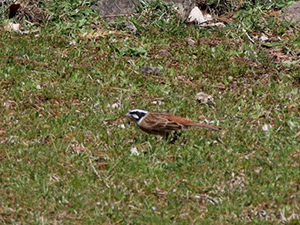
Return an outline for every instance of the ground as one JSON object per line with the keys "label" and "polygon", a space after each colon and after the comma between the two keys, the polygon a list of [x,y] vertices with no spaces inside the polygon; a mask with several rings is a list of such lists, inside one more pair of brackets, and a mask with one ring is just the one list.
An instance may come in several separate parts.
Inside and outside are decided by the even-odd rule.
{"label": "ground", "polygon": [[[36,25],[22,21],[23,30],[35,31],[27,34],[10,33],[0,29],[0,117],[0,193],[0,220],[2,224],[164,224],[240,224],[253,223],[262,224],[299,224],[300,190],[300,164],[299,75],[300,29],[278,19],[282,5],[258,5],[242,7],[239,11],[224,13],[220,17],[227,27],[214,29],[184,24],[166,5],[155,3],[148,7],[139,15],[128,18],[137,28],[136,34],[112,27],[98,17],[84,1],[63,1],[61,5],[49,2],[43,6],[49,16],[47,20]],[[211,123],[220,127],[222,131],[211,131],[195,129],[185,131],[174,144],[143,133],[131,122],[122,116],[133,108],[168,112],[197,121]],[[200,91],[213,96],[215,104],[204,104],[196,101],[195,97]],[[160,73],[148,74],[139,69],[143,66],[152,66],[159,68]],[[269,37],[267,41],[259,40],[263,34]]]}

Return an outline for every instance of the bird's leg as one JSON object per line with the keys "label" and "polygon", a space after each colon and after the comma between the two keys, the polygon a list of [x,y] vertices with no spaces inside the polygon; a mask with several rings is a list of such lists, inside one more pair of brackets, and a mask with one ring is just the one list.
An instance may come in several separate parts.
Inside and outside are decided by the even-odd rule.
{"label": "bird's leg", "polygon": [[176,138],[174,141],[174,136],[173,138],[170,134],[170,132],[166,132],[168,133],[165,133],[164,138],[168,143],[174,144],[176,140]]}
{"label": "bird's leg", "polygon": [[164,139],[167,140],[169,139],[169,132],[168,132],[164,134]]}
{"label": "bird's leg", "polygon": [[171,144],[174,144],[178,138],[179,137],[181,136],[181,133],[179,133],[176,131],[175,130],[173,137],[170,141]]}
{"label": "bird's leg", "polygon": [[167,142],[168,140],[170,144],[174,144],[177,140],[179,136],[180,138],[181,134],[182,133],[178,133],[176,130],[174,133],[174,135],[170,136],[170,133],[169,132],[164,135],[164,138]]}

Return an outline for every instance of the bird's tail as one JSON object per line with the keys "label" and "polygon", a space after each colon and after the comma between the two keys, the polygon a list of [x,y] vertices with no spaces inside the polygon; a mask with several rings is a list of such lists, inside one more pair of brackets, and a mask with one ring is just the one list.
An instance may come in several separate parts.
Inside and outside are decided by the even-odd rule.
{"label": "bird's tail", "polygon": [[220,130],[220,128],[216,126],[206,124],[200,123],[195,123],[188,125],[191,127],[195,127],[208,129],[213,130]]}

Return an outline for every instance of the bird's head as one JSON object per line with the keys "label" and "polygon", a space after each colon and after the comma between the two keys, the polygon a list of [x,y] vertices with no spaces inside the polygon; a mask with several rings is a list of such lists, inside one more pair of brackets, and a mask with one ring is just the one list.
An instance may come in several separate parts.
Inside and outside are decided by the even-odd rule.
{"label": "bird's head", "polygon": [[125,116],[130,118],[135,121],[135,122],[139,124],[139,123],[148,113],[147,111],[139,109],[132,109],[134,110],[130,110]]}

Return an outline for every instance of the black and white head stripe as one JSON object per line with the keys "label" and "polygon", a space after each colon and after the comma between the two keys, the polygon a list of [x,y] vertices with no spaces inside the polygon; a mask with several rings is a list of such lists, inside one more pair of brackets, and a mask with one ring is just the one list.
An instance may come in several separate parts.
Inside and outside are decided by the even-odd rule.
{"label": "black and white head stripe", "polygon": [[135,109],[131,110],[128,114],[127,112],[126,116],[129,117],[133,119],[137,122],[138,122],[148,114],[148,112],[144,110],[138,109]]}

